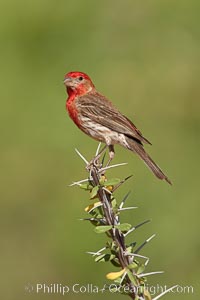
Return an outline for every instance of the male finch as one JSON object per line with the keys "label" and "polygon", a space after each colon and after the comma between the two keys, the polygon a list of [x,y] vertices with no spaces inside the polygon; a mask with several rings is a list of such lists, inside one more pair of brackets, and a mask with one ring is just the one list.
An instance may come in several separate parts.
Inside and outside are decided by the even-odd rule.
{"label": "male finch", "polygon": [[90,78],[87,74],[80,72],[70,72],[65,75],[64,82],[68,94],[68,98],[66,102],[66,107],[71,118],[74,122],[82,131],[96,140],[105,143],[109,148],[109,155],[111,160],[114,155],[114,145],[119,144],[133,152],[137,153],[155,175],[157,178],[166,180],[166,181],[171,184],[170,180],[167,177],[146,152],[143,147],[143,143],[147,144],[151,144],[142,134],[130,120],[118,111],[108,99],[96,91],[95,87]]}

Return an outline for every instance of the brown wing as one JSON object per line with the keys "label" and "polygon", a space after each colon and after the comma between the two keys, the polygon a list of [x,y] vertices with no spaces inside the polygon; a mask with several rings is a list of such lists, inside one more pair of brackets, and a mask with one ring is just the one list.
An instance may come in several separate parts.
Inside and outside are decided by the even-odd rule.
{"label": "brown wing", "polygon": [[131,121],[119,112],[108,99],[96,92],[93,92],[86,95],[78,97],[76,104],[81,115],[89,118],[93,121],[109,128],[110,129],[120,133],[122,133],[129,137],[138,140],[141,144],[142,142],[146,143],[151,144],[147,139],[142,136],[142,134]]}

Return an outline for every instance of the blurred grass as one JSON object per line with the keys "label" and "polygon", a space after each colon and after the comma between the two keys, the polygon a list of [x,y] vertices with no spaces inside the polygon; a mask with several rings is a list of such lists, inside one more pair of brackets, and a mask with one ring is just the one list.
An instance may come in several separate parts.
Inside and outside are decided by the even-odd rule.
{"label": "blurred grass", "polygon": [[[28,294],[24,292],[24,284],[43,282],[47,283],[84,284],[91,283],[101,286],[105,281],[104,274],[112,269],[111,266],[94,263],[92,259],[86,255],[84,251],[100,249],[105,240],[103,236],[96,236],[89,225],[76,220],[84,216],[83,209],[87,204],[87,195],[75,188],[68,188],[68,184],[85,176],[84,166],[74,152],[75,146],[90,159],[97,144],[77,130],[65,112],[65,103],[66,95],[62,81],[65,73],[72,70],[80,70],[89,74],[93,79],[97,88],[114,102],[124,114],[131,118],[153,144],[149,152],[167,173],[174,184],[172,188],[156,180],[137,158],[117,147],[117,161],[126,161],[130,164],[113,175],[122,177],[131,174],[135,175],[119,193],[119,198],[131,188],[132,192],[130,202],[139,207],[138,211],[126,215],[134,225],[145,218],[152,218],[153,222],[135,235],[139,243],[156,231],[157,237],[143,252],[151,257],[150,270],[161,269],[166,271],[164,275],[151,279],[150,283],[193,285],[196,292],[192,295],[173,295],[173,299],[197,299],[197,294],[199,275],[199,198],[199,128],[200,95],[199,82],[200,42],[199,1],[112,1],[45,1],[3,0],[1,4],[1,25],[0,29],[1,47],[1,108],[0,112],[1,128],[1,218],[2,224],[1,271],[2,299],[26,299]],[[68,298],[93,298],[93,294],[69,294]],[[37,295],[38,299],[48,299],[55,295]],[[109,295],[110,299],[123,296]],[[171,295],[167,295],[164,299],[172,299]],[[99,299],[103,295],[99,294],[94,296]],[[63,296],[56,295],[57,300]]]}

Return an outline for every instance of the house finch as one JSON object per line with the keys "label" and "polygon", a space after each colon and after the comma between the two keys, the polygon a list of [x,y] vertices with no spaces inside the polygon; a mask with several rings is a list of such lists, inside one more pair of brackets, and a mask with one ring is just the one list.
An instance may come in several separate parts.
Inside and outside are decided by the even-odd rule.
{"label": "house finch", "polygon": [[70,72],[65,75],[64,82],[68,94],[68,98],[66,102],[66,107],[70,117],[74,122],[82,131],[96,140],[105,143],[109,148],[109,155],[111,160],[114,156],[114,145],[119,144],[135,153],[137,153],[155,175],[157,178],[166,180],[167,182],[171,184],[170,180],[167,177],[146,152],[143,147],[143,144],[151,144],[142,134],[130,120],[118,111],[108,99],[96,91],[95,87],[89,76],[87,74],[80,72]]}

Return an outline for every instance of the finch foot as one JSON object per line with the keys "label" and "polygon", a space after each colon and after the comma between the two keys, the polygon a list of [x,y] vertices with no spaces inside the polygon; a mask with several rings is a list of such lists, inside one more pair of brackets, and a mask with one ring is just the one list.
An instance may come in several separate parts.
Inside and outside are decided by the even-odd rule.
{"label": "finch foot", "polygon": [[105,145],[97,155],[87,164],[86,169],[89,171],[90,170],[92,166],[100,168],[102,167],[102,162],[100,162],[100,158],[101,156],[105,151],[107,147],[107,145]]}
{"label": "finch foot", "polygon": [[113,159],[115,155],[114,146],[113,145],[109,145],[109,159],[106,165],[106,167],[108,167]]}
{"label": "finch foot", "polygon": [[[87,164],[86,168],[89,172],[91,169],[91,167],[95,167],[104,170],[102,169],[106,170],[106,168],[108,168],[115,155],[114,146],[112,145],[108,145],[110,146],[105,145],[100,151],[99,153],[97,150],[96,156]],[[104,168],[102,168],[104,164],[105,155],[104,151],[105,153],[107,146],[109,149],[109,158],[107,163],[106,163]],[[104,153],[104,155],[101,162],[100,163],[100,158],[103,153]],[[99,146],[98,149],[99,151]]]}

